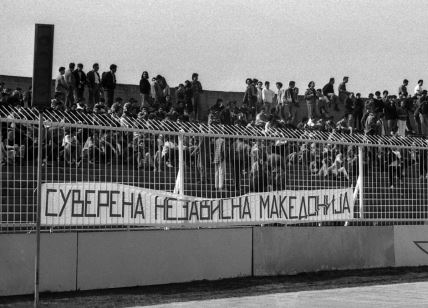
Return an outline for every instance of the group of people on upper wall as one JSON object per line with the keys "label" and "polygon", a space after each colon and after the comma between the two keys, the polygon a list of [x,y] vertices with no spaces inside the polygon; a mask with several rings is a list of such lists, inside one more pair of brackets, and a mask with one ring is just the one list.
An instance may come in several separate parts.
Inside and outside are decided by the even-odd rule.
{"label": "group of people on upper wall", "polygon": [[[423,80],[419,80],[412,95],[407,89],[409,82],[406,78],[398,90],[398,95],[390,95],[389,91],[384,90],[382,94],[378,91],[369,94],[367,99],[363,99],[360,93],[355,94],[347,90],[347,84],[350,78],[345,76],[339,85],[337,95],[334,88],[335,79],[331,78],[322,88],[316,88],[314,81],[310,81],[303,97],[307,107],[307,115],[304,119],[304,125],[310,127],[323,126],[328,120],[332,119],[332,111],[339,112],[339,107],[344,108],[343,118],[337,123],[341,126],[347,128],[351,131],[363,131],[367,134],[386,135],[398,135],[403,136],[407,133],[413,133],[428,136],[428,102],[427,91],[423,87]],[[246,78],[246,88],[242,102],[242,109],[246,110],[246,120],[258,122],[262,125],[267,122],[270,117],[283,124],[294,126],[298,125],[297,113],[300,107],[299,91],[294,80],[289,82],[288,88],[284,88],[282,82],[276,82],[276,91],[271,90],[269,81],[262,82],[256,79]]]}
{"label": "group of people on upper wall", "polygon": [[[314,81],[309,82],[303,96],[307,109],[307,117],[302,117],[303,112],[298,112],[300,107],[299,90],[295,81],[290,81],[287,88],[280,82],[276,82],[276,90],[272,91],[269,80],[264,82],[253,78],[247,78],[242,102],[228,102],[226,106],[215,104],[209,108],[211,123],[218,123],[261,126],[270,122],[278,126],[302,127],[321,130],[326,126],[340,126],[342,131],[363,132],[367,134],[404,136],[408,134],[416,134],[428,136],[428,99],[427,92],[423,87],[423,80],[419,80],[412,94],[407,90],[409,82],[406,78],[398,90],[398,95],[391,95],[387,90],[370,93],[366,99],[362,98],[360,93],[355,94],[346,88],[350,77],[345,76],[335,92],[335,78],[331,78],[322,88],[317,88]],[[117,64],[110,65],[109,70],[100,74],[100,67],[98,63],[93,63],[91,72],[85,73],[83,64],[70,63],[67,69],[61,66],[55,81],[55,97],[52,104],[56,109],[93,111],[108,110],[115,104],[114,109],[124,109],[126,103],[130,103],[134,110],[132,114],[136,117],[141,113],[143,117],[160,119],[180,117],[185,120],[194,121],[203,118],[198,115],[201,93],[204,91],[196,73],[192,73],[191,79],[179,84],[173,97],[165,77],[158,75],[150,80],[148,72],[143,71],[139,85],[141,100],[132,99],[124,101],[115,96]],[[16,105],[31,101],[31,88],[24,93],[19,89],[12,91],[1,84],[0,104]],[[333,113],[341,112],[343,116],[338,123],[332,123]],[[231,112],[225,116],[227,120],[222,120],[220,115],[224,107],[228,107]],[[85,88],[89,89],[87,99],[84,98]]]}
{"label": "group of people on upper wall", "polygon": [[[55,80],[55,99],[64,101],[66,109],[73,109],[86,108],[92,110],[99,102],[104,103],[107,108],[111,107],[115,101],[115,94],[117,65],[111,64],[109,71],[104,72],[100,75],[99,70],[100,68],[98,63],[93,64],[92,69],[86,74],[83,70],[83,64],[79,63],[75,69],[75,63],[70,63],[67,71],[64,66],[59,68],[59,73]],[[164,76],[158,75],[150,80],[148,72],[144,70],[139,83],[139,87],[141,98],[138,108],[137,113],[143,111],[147,113],[152,113],[161,110],[168,113],[173,106],[177,112],[186,114],[192,119],[196,119],[200,99],[200,95],[203,91],[201,83],[199,82],[197,73],[192,73],[192,81],[186,80],[184,84],[179,85],[176,93],[177,101],[173,105],[171,90]],[[87,100],[83,99],[85,87],[88,87],[88,96]]]}

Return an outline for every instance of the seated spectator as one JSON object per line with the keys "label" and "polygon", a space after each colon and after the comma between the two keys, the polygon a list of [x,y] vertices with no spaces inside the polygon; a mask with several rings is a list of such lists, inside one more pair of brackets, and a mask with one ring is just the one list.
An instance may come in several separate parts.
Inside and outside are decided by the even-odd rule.
{"label": "seated spectator", "polygon": [[264,129],[266,124],[268,121],[268,120],[264,107],[261,107],[260,111],[257,114],[255,120],[255,126],[259,128],[263,128]]}
{"label": "seated spectator", "polygon": [[65,135],[62,142],[62,146],[64,149],[64,161],[71,166],[73,165],[77,165],[80,163],[81,159],[81,147],[78,139],[76,130],[73,128],[68,128],[70,129],[66,129]]}
{"label": "seated spectator", "polygon": [[[192,120],[196,120],[196,113],[194,112],[196,109],[193,104],[194,96],[194,91],[193,89],[194,85],[188,80],[186,80],[184,86],[185,97],[184,104],[185,110],[185,114],[189,116]],[[202,87],[198,90],[202,91]],[[197,97],[199,97],[199,94],[197,94]],[[199,85],[201,84],[198,81]]]}
{"label": "seated spectator", "polygon": [[380,135],[379,128],[377,121],[377,118],[374,112],[370,112],[367,117],[366,120],[364,127],[365,127],[365,134],[368,135]]}
{"label": "seated spectator", "polygon": [[217,99],[216,103],[212,106],[209,109],[208,121],[208,125],[216,125],[221,124],[221,114],[224,109],[223,100],[221,99]]}
{"label": "seated spectator", "polygon": [[297,124],[297,129],[303,130],[304,129],[305,129],[309,119],[307,117],[303,117],[301,121]]}
{"label": "seated spectator", "polygon": [[179,84],[175,94],[176,98],[176,107],[177,112],[181,114],[184,113],[185,107],[185,100],[186,100],[184,84]]}

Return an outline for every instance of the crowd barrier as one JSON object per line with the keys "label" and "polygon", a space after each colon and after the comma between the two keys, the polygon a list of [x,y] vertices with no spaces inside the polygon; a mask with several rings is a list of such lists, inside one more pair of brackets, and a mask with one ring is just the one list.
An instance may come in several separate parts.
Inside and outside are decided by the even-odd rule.
{"label": "crowd barrier", "polygon": [[425,225],[428,220],[427,141],[419,138],[370,136],[329,132],[217,125],[136,119],[80,113],[43,112],[22,108],[18,110],[0,109],[0,247],[0,295],[30,294],[34,285],[37,291],[70,291],[250,276],[276,275],[325,270],[428,265],[428,250]]}
{"label": "crowd barrier", "polygon": [[34,231],[38,209],[42,228],[49,231],[148,228],[194,228],[275,224],[296,225],[423,224],[428,218],[427,187],[428,148],[425,140],[416,138],[370,136],[295,130],[285,130],[161,121],[143,121],[83,114],[76,115],[47,112],[43,114],[22,109],[19,116],[0,117],[2,130],[1,149],[0,233]]}

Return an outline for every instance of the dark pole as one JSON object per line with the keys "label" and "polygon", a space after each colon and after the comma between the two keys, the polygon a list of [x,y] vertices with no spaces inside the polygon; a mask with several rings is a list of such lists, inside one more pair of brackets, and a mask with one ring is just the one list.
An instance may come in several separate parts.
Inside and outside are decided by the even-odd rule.
{"label": "dark pole", "polygon": [[32,106],[39,109],[38,135],[38,139],[37,192],[36,234],[35,274],[34,279],[34,307],[38,308],[39,304],[40,276],[40,252],[41,240],[40,236],[41,216],[41,197],[42,171],[43,123],[43,108],[50,106],[52,78],[53,47],[54,31],[54,25],[40,24],[35,24],[35,31],[34,60],[32,84],[33,95],[32,98]]}
{"label": "dark pole", "polygon": [[34,296],[34,306],[35,308],[39,307],[39,303],[40,267],[40,238],[41,216],[41,195],[42,173],[42,159],[43,161],[42,152],[42,145],[43,137],[42,139],[43,129],[43,114],[41,111],[39,116],[38,131],[38,151],[37,180],[37,199],[36,234],[36,244],[35,267],[35,273]]}

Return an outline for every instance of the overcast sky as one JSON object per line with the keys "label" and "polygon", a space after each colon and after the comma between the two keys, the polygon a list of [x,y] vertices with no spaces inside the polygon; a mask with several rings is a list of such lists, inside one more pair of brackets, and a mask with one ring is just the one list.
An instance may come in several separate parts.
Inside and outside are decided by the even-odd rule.
{"label": "overcast sky", "polygon": [[339,80],[345,75],[350,76],[349,89],[367,96],[368,92],[387,89],[396,92],[403,78],[409,79],[412,86],[421,78],[428,80],[428,0],[336,0],[288,0],[284,1],[250,0],[169,0],[104,0],[100,1],[86,0],[62,1],[44,0],[2,0],[0,4],[1,14],[0,74],[26,76],[32,74],[35,23],[55,24],[54,62],[53,78],[59,66],[67,66],[69,62],[83,63],[87,72],[94,62],[99,62],[103,72],[112,62],[118,65],[117,79],[119,83],[137,84],[144,69],[151,75],[163,74],[171,87],[190,78],[193,72],[198,72],[205,89],[225,91],[242,91],[245,87],[245,78],[252,77],[273,82],[294,80],[303,91],[310,80],[314,80],[319,88],[332,76]]}

